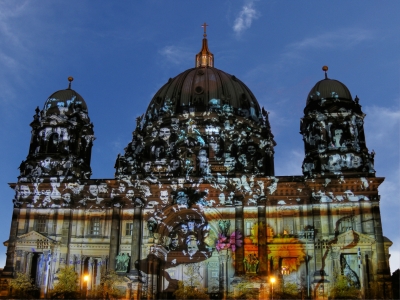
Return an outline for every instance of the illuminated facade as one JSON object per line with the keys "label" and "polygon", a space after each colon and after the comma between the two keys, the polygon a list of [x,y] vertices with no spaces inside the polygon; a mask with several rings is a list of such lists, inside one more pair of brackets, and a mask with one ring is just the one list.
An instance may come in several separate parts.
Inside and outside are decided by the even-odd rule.
{"label": "illuminated facade", "polygon": [[[382,235],[378,188],[384,179],[375,177],[374,156],[366,147],[363,126],[364,116],[357,98],[353,99],[345,85],[327,77],[316,84],[308,96],[300,128],[305,146],[303,176],[274,176],[274,141],[266,110],[260,107],[254,95],[239,79],[213,67],[214,60],[204,35],[202,51],[196,56],[195,68],[187,70],[170,80],[155,94],[147,110],[137,121],[132,140],[116,159],[114,179],[91,179],[90,159],[94,136],[86,104],[81,96],[69,87],[50,96],[42,110],[37,107],[32,124],[32,136],[28,158],[21,163],[18,182],[10,185],[16,191],[11,229],[3,278],[12,277],[17,272],[29,273],[45,297],[56,283],[59,267],[72,264],[81,279],[80,286],[90,293],[100,282],[102,269],[115,270],[126,280],[120,285],[127,298],[138,299],[172,298],[179,281],[190,282],[194,277],[210,296],[218,299],[241,295],[241,282],[261,299],[270,298],[270,278],[276,278],[275,288],[289,282],[296,284],[304,297],[325,298],[339,274],[344,274],[359,288],[364,298],[368,298],[373,285],[388,299],[391,290],[388,248],[392,243]],[[83,275],[88,275],[88,282],[83,281]]]}

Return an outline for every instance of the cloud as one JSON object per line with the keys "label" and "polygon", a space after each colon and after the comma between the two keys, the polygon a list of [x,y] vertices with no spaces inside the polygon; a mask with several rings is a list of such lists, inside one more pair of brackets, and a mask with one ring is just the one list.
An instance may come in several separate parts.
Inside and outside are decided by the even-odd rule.
{"label": "cloud", "polygon": [[289,151],[286,151],[279,156],[279,161],[275,161],[275,170],[276,168],[275,174],[279,176],[285,176],[289,174],[294,175],[302,175],[302,170],[301,168],[304,157],[304,152],[299,150],[293,150],[293,149]]}
{"label": "cloud", "polygon": [[254,9],[253,5],[254,1],[248,1],[242,8],[234,22],[233,29],[236,34],[240,35],[242,32],[251,27],[252,22],[259,17],[259,13]]}
{"label": "cloud", "polygon": [[160,50],[159,49],[159,54],[160,54],[169,62],[178,65],[182,63],[186,63],[193,55],[194,54],[187,49],[187,48],[176,46],[166,46]]}
{"label": "cloud", "polygon": [[340,47],[345,46],[353,46],[358,44],[364,41],[372,38],[372,32],[367,30],[350,28],[351,29],[343,29],[322,34],[315,37],[306,38],[301,41],[289,45],[293,48],[303,50],[313,48],[315,49]]}
{"label": "cloud", "polygon": [[[371,148],[371,145],[378,146],[384,143],[386,148],[390,147],[397,149],[399,140],[398,136],[400,128],[400,109],[392,109],[387,107],[371,106],[366,106],[365,111],[367,115],[365,119],[365,126],[366,134],[368,137],[369,148]],[[385,127],[377,126],[377,124],[385,124]],[[393,134],[395,131],[397,138],[393,138]],[[394,103],[399,103],[399,101],[394,101]]]}
{"label": "cloud", "polygon": [[283,54],[284,59],[292,58],[295,59],[301,58],[303,52],[307,50],[336,49],[344,49],[346,50],[368,40],[372,40],[375,34],[371,31],[367,30],[358,28],[344,28],[337,30],[328,32],[312,37],[307,37],[299,41],[289,44]]}

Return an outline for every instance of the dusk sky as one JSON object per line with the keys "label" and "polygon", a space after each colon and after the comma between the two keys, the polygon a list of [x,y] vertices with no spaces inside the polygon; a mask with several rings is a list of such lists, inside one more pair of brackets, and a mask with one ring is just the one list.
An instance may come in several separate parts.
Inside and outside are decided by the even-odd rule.
{"label": "dusk sky", "polygon": [[[322,65],[329,66],[328,77],[345,83],[353,97],[358,96],[365,115],[365,131],[367,147],[376,152],[375,161],[376,176],[386,178],[379,190],[381,197],[381,210],[384,235],[394,243],[390,250],[391,273],[400,267],[400,181],[399,166],[400,114],[400,17],[400,1],[262,1],[49,1],[0,1],[0,103],[2,116],[0,120],[1,156],[0,191],[2,197],[0,242],[8,240],[12,214],[14,191],[6,184],[17,181],[21,161],[26,159],[31,138],[30,127],[37,105],[41,110],[47,98],[54,92],[68,87],[68,76],[74,76],[72,86],[86,101],[96,137],[93,148],[91,165],[94,179],[114,178],[114,161],[131,140],[137,117],[143,114],[156,91],[171,78],[194,66],[195,54],[200,51],[203,32],[201,24],[206,23],[210,51],[214,54],[215,67],[236,76],[250,88],[260,103],[270,114],[271,127],[277,143],[275,150],[275,175],[301,175],[304,148],[299,126],[308,93],[316,82],[324,78]],[[6,250],[0,251],[0,267],[5,266]]]}

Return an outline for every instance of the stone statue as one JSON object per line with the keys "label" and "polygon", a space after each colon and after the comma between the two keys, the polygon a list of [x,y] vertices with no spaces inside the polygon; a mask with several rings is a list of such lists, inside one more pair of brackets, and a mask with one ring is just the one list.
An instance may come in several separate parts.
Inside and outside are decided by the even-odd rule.
{"label": "stone statue", "polygon": [[220,229],[222,234],[226,237],[228,237],[229,230],[230,226],[230,220],[219,220],[218,223],[218,225]]}
{"label": "stone statue", "polygon": [[157,224],[157,223],[154,218],[150,218],[147,223],[149,232],[149,236],[150,238],[154,238],[154,231],[156,230]]}
{"label": "stone statue", "polygon": [[129,263],[129,259],[130,259],[129,255],[128,255],[124,253],[120,253],[116,258],[116,271],[119,272],[127,272],[128,265]]}

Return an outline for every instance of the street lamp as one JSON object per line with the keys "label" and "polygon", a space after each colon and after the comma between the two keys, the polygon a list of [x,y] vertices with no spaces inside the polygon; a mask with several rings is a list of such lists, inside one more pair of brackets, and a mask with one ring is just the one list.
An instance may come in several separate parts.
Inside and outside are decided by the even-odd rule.
{"label": "street lamp", "polygon": [[89,280],[90,278],[88,274],[85,274],[83,277],[83,279],[86,284],[86,286],[85,299],[87,299],[88,293],[88,288]]}
{"label": "street lamp", "polygon": [[273,291],[275,280],[275,279],[276,278],[272,277],[271,276],[270,281],[272,285],[272,287],[271,300],[273,300]]}

